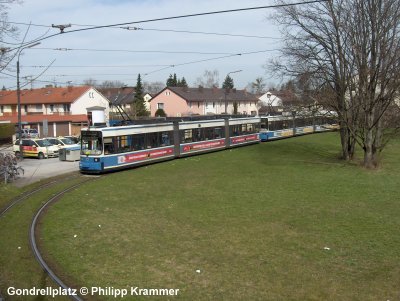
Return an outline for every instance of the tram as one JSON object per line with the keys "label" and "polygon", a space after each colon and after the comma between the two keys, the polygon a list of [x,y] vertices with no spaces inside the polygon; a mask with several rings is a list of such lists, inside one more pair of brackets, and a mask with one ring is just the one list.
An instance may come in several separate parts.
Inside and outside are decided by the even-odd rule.
{"label": "tram", "polygon": [[146,164],[213,151],[260,142],[259,133],[261,119],[257,117],[250,117],[246,118],[222,119],[193,121],[169,122],[154,124],[133,125],[112,127],[104,127],[98,128],[92,127],[81,130],[81,149],[80,170],[84,173],[99,173]]}
{"label": "tram", "polygon": [[278,115],[279,116],[261,116],[259,137],[262,142],[271,140],[291,137],[300,135],[326,131],[337,130],[339,127],[335,120],[331,117],[321,115],[311,116],[299,116],[295,117]]}

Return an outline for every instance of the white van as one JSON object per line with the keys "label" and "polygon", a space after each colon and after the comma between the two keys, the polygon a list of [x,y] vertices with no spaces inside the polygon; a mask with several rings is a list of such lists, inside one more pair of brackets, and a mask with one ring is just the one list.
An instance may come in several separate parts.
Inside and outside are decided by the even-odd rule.
{"label": "white van", "polygon": [[[58,147],[53,145],[44,139],[22,139],[21,142],[22,153],[24,157],[36,157],[40,159],[51,157],[58,157],[59,153]],[[13,147],[13,151],[18,158],[21,154],[20,150],[19,139],[15,141]]]}

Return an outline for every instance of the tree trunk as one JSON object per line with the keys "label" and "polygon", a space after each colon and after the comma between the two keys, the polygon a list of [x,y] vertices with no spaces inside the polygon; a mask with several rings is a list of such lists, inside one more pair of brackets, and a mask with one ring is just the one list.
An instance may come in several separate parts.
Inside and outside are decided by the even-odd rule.
{"label": "tree trunk", "polygon": [[365,132],[366,130],[364,141],[364,148],[363,146],[364,152],[364,167],[371,169],[376,168],[377,164],[377,160],[376,162],[377,157],[376,155],[377,149],[374,143],[376,137],[374,137],[374,130],[372,126],[374,121],[374,110],[371,111],[366,114],[366,127]]}
{"label": "tree trunk", "polygon": [[342,156],[341,156],[343,160],[350,160],[349,149],[349,134],[347,126],[344,121],[340,121],[340,133],[342,152]]}

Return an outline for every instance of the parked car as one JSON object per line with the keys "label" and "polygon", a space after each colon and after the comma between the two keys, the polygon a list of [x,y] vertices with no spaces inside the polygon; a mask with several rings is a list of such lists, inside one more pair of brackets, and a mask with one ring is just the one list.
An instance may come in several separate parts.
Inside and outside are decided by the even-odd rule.
{"label": "parked car", "polygon": [[74,147],[79,146],[78,144],[73,142],[71,139],[64,137],[46,137],[48,138],[44,138],[53,145],[57,146],[60,148]]}
{"label": "parked car", "polygon": [[[36,157],[40,159],[51,157],[56,157],[59,155],[59,151],[58,147],[54,146],[44,139],[38,139],[22,138],[21,143],[22,155],[25,157]],[[20,143],[18,138],[14,143],[13,147],[13,151],[17,157],[21,157]]]}
{"label": "parked car", "polygon": [[74,136],[64,136],[64,138],[67,138],[71,140],[76,144],[79,144],[80,142],[80,137]]}
{"label": "parked car", "polygon": [[[21,137],[24,138],[39,138],[39,134],[37,129],[32,129],[25,128],[21,129]],[[19,134],[18,129],[16,133],[16,138],[19,139]]]}

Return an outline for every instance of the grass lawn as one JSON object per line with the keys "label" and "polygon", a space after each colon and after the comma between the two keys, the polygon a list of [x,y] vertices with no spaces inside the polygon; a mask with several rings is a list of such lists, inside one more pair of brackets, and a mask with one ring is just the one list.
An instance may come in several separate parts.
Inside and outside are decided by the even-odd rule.
{"label": "grass lawn", "polygon": [[[33,287],[40,288],[55,286],[51,280],[49,280],[37,262],[32,253],[29,244],[29,229],[33,216],[42,204],[59,191],[73,184],[79,183],[82,180],[78,177],[72,178],[67,178],[62,182],[53,186],[49,187],[41,192],[33,195],[27,199],[16,205],[0,218],[0,293],[8,300],[55,300],[51,298],[29,296],[11,297],[7,296],[7,287],[13,287],[19,289],[29,289]],[[4,207],[11,202],[11,199],[24,192],[29,191],[51,180],[46,180],[28,186],[23,188],[17,188],[11,185],[0,185],[0,208]],[[59,298],[56,300],[70,300],[67,298]]]}
{"label": "grass lawn", "polygon": [[[368,171],[354,164],[346,164],[336,159],[340,151],[338,133],[329,133],[306,136],[182,159],[111,174],[68,194],[48,211],[42,225],[42,237],[47,256],[64,276],[68,276],[71,282],[84,286],[159,288],[180,288],[179,295],[168,300],[396,300],[400,295],[400,193],[400,140],[393,141],[384,152],[383,167],[376,171]],[[150,296],[134,300],[154,300]],[[110,301],[114,297],[101,297]]]}

